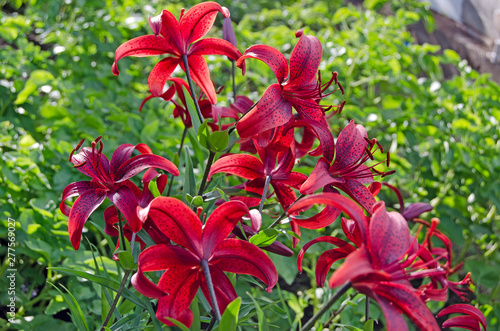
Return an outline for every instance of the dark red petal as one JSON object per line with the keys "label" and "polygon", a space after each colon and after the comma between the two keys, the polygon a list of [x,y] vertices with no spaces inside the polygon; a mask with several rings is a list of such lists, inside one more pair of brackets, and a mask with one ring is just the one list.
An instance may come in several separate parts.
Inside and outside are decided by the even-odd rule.
{"label": "dark red petal", "polygon": [[434,330],[439,331],[440,329],[432,313],[431,312],[417,294],[415,289],[412,288],[407,285],[391,282],[378,282],[374,284],[374,290],[378,296],[382,297],[390,301],[406,314],[410,320],[411,320],[422,330],[427,330],[431,331]]}
{"label": "dark red petal", "polygon": [[161,298],[164,296],[169,295],[161,289],[147,278],[140,269],[131,277],[131,283],[137,291],[145,296],[152,298]]}
{"label": "dark red petal", "polygon": [[[219,309],[222,315],[225,310],[228,304],[234,300],[237,296],[234,287],[229,279],[219,268],[212,266],[209,267]],[[208,288],[206,282],[204,275],[202,277],[201,287],[205,297],[213,309],[213,304],[209,294]]]}
{"label": "dark red petal", "polygon": [[[158,97],[162,96],[164,94],[163,90],[166,82],[177,66],[180,62],[180,58],[176,57],[167,57],[156,64],[150,74],[148,78],[148,83],[149,89],[153,96]],[[172,90],[167,96],[171,99],[170,95],[174,92]]]}
{"label": "dark red petal", "polygon": [[[216,94],[213,82],[211,81],[210,74],[207,64],[203,56],[199,55],[189,55],[188,60],[189,68],[191,77],[196,84],[207,97],[211,104],[216,104],[217,101]],[[186,71],[183,63],[181,62],[181,66],[184,71]]]}
{"label": "dark red petal", "polygon": [[142,272],[147,272],[165,270],[177,266],[195,267],[199,265],[199,258],[194,255],[189,251],[181,247],[172,245],[162,244],[157,244],[149,247],[139,255],[139,267]]}
{"label": "dark red petal", "polygon": [[211,168],[208,177],[208,181],[214,174],[223,172],[241,177],[247,179],[253,179],[261,177],[264,177],[263,165],[261,161],[256,157],[251,155],[241,154],[231,154],[233,155],[228,155],[221,158],[214,163]]}
{"label": "dark red petal", "polygon": [[302,211],[314,204],[325,204],[339,209],[346,213],[351,219],[355,220],[362,236],[362,238],[366,238],[366,230],[368,223],[368,221],[362,210],[355,202],[348,198],[335,193],[322,193],[308,196],[297,201],[288,211],[289,214]]}
{"label": "dark red petal", "polygon": [[345,258],[349,254],[344,251],[338,248],[334,248],[336,249],[331,249],[326,251],[321,254],[317,262],[315,272],[316,276],[316,280],[318,287],[322,287],[325,281],[332,264],[341,259]]}
{"label": "dark red petal", "polygon": [[370,213],[372,213],[374,204],[377,203],[371,192],[367,187],[355,180],[346,179],[344,182],[331,182],[332,185],[340,189],[349,195],[353,199],[366,209]]}
{"label": "dark red petal", "polygon": [[302,35],[293,50],[290,59],[290,76],[287,82],[287,85],[301,86],[309,84],[312,80],[315,80],[320,62],[322,57],[322,47],[320,42],[316,37],[309,35]]}
{"label": "dark red petal", "polygon": [[243,202],[237,201],[230,201],[224,203],[214,210],[205,223],[201,240],[203,249],[204,258],[208,260],[212,254],[213,250],[220,242],[226,238],[243,216],[249,213],[249,209]]}
{"label": "dark red petal", "polygon": [[103,185],[98,182],[86,181],[75,182],[67,185],[63,191],[61,202],[59,206],[61,211],[65,216],[69,216],[71,208],[65,204],[65,200],[77,196],[81,195],[89,190],[102,189],[107,189]]}
{"label": "dark red petal", "polygon": [[119,71],[117,67],[117,62],[122,58],[128,56],[142,57],[163,54],[174,54],[175,51],[165,38],[157,37],[153,35],[148,35],[144,36],[141,36],[130,40],[119,46],[115,52],[115,59],[113,64],[112,69],[114,75],[118,75]]}
{"label": "dark red petal", "polygon": [[259,133],[287,123],[293,118],[291,104],[281,95],[281,88],[279,84],[273,84],[265,91],[258,104],[239,121],[236,126],[240,137],[245,138],[255,135]]}
{"label": "dark red petal", "polygon": [[253,58],[258,59],[262,61],[268,65],[274,73],[277,79],[279,84],[283,83],[288,74],[288,64],[286,59],[283,54],[276,49],[270,46],[264,45],[253,45],[245,51],[243,55],[237,62],[237,66],[241,68],[245,65],[244,60],[248,58]]}
{"label": "dark red petal", "polygon": [[[94,154],[91,147],[84,147],[81,152],[73,155],[70,160],[77,168],[81,173],[94,179],[98,181],[105,182],[110,180],[109,173],[109,161],[107,157],[102,153],[98,153],[96,149],[94,149]],[[99,157],[99,160],[96,158]]]}
{"label": "dark red petal", "polygon": [[365,148],[368,144],[366,140],[367,136],[365,129],[360,125],[356,125],[352,119],[351,121],[341,132],[337,140],[335,160],[332,167],[336,169],[343,169],[359,160],[365,152]]}
{"label": "dark red petal", "polygon": [[185,46],[181,36],[180,28],[179,23],[173,14],[166,10],[163,10],[161,16],[161,28],[160,33],[166,40],[166,41],[170,43],[174,50],[175,54],[180,55],[184,54]]}
{"label": "dark red petal", "polygon": [[296,195],[295,192],[291,188],[286,185],[279,182],[275,182],[271,181],[271,183],[275,191],[276,196],[280,204],[285,211],[296,199]]}
{"label": "dark red petal", "polygon": [[230,105],[231,108],[236,110],[238,113],[243,114],[247,112],[251,107],[254,103],[252,100],[247,97],[242,95],[237,95],[234,103]]}
{"label": "dark red petal", "polygon": [[364,245],[361,248],[348,255],[346,259],[338,269],[334,272],[329,280],[329,287],[334,288],[344,284],[348,281],[353,281],[356,277],[366,276],[377,271],[373,269],[373,268]]}
{"label": "dark red petal", "polygon": [[104,189],[93,189],[86,191],[78,197],[78,198],[74,203],[69,214],[68,225],[68,229],[70,240],[75,250],[78,250],[80,243],[81,236],[84,224],[89,217],[102,203],[105,199],[108,191]]}
{"label": "dark red petal", "polygon": [[317,190],[329,184],[334,183],[338,181],[338,179],[331,176],[329,171],[330,165],[329,161],[323,157],[319,159],[317,164],[311,173],[309,177],[303,184],[300,189],[300,194],[312,194]]}
{"label": "dark red petal", "polygon": [[191,326],[193,317],[192,313],[189,307],[200,285],[200,277],[198,269],[194,269],[182,267],[175,267],[165,271],[160,280],[158,286],[160,288],[168,294],[159,299],[156,315],[159,320],[167,325],[172,326],[172,323],[168,322],[164,317],[169,317],[179,321],[189,327]]}
{"label": "dark red petal", "polygon": [[110,164],[110,174],[113,176],[120,166],[127,161],[131,157],[134,150],[138,150],[142,154],[152,154],[151,149],[147,145],[143,144],[134,145],[128,144],[121,144],[115,151],[112,156]]}
{"label": "dark red petal", "polygon": [[116,223],[118,223],[118,212],[115,206],[111,206],[105,209],[104,216],[105,223],[104,232],[107,234],[114,237],[118,237],[119,236],[119,232],[116,226]]}
{"label": "dark red petal", "polygon": [[[464,317],[466,317],[474,319],[481,323],[485,331],[487,329],[487,325],[486,320],[482,312],[477,308],[473,306],[466,304],[454,304],[440,311],[437,316],[439,318],[445,315],[455,313],[460,313],[468,315]],[[444,323],[442,327],[450,327],[448,326],[444,326]],[[452,319],[450,319],[446,322],[448,322]]]}
{"label": "dark red petal", "polygon": [[[302,119],[308,119],[322,124],[326,126],[328,125],[324,114],[324,110],[319,106],[317,101],[312,98],[308,99],[304,99],[296,97],[288,97],[288,99],[292,104],[295,109]],[[296,92],[300,93],[300,89]],[[289,92],[294,94],[294,91]]]}
{"label": "dark red petal", "polygon": [[[262,196],[264,187],[265,181],[264,177],[260,177],[253,180],[250,180],[244,183],[243,183],[242,187],[245,191],[254,193]],[[261,199],[259,198],[240,196],[232,197],[231,196],[231,200],[237,200],[242,202],[246,204],[249,208],[254,207],[259,205]],[[269,197],[273,194],[269,192],[268,197]]]}
{"label": "dark red petal", "polygon": [[304,228],[311,229],[320,229],[325,227],[333,223],[341,212],[341,210],[331,206],[326,206],[322,211],[315,215],[306,219],[302,218],[297,218],[293,216],[289,217],[294,220],[296,224]]}
{"label": "dark red petal", "polygon": [[328,126],[320,122],[309,119],[301,119],[289,124],[285,130],[285,131],[289,128],[299,126],[305,126],[307,132],[313,133],[315,137],[317,137],[321,143],[319,148],[321,149],[323,155],[330,164],[333,159],[335,151],[335,145],[333,135],[332,135]]}
{"label": "dark red petal", "polygon": [[386,327],[388,331],[408,331],[408,326],[400,310],[390,301],[382,297],[375,296],[375,299],[379,305],[384,315]]}
{"label": "dark red petal", "polygon": [[360,247],[362,243],[362,242],[358,227],[356,226],[356,222],[342,217],[341,219],[341,223],[343,231],[347,238],[358,247]]}
{"label": "dark red petal", "polygon": [[181,18],[179,24],[183,39],[186,45],[187,45],[205,36],[213,25],[218,12],[222,13],[225,17],[229,17],[229,12],[227,8],[220,6],[218,3],[207,1],[194,6],[185,13]]}
{"label": "dark red petal", "polygon": [[[320,242],[324,242],[332,244],[339,247],[339,250],[347,254],[355,251],[356,249],[351,245],[347,242],[339,238],[334,237],[330,236],[323,236],[312,240],[304,245],[300,251],[298,255],[297,262],[298,271],[302,272],[302,260],[306,251],[313,245]],[[321,283],[322,284],[325,282]],[[319,285],[322,286],[324,285]]]}
{"label": "dark red petal", "polygon": [[149,216],[154,222],[160,231],[164,233],[169,238],[176,243],[188,249],[199,256],[202,256],[201,242],[202,230],[202,225],[200,220],[194,212],[182,202],[176,199],[167,197],[159,197],[154,199],[150,206]]}
{"label": "dark red petal", "polygon": [[296,189],[299,189],[303,183],[309,178],[305,175],[297,172],[290,172],[288,173],[279,173],[275,175],[273,175],[273,181],[278,182],[285,185],[290,186]]}
{"label": "dark red petal", "polygon": [[466,329],[474,331],[481,331],[481,328],[479,322],[469,316],[454,316],[456,317],[449,318],[449,319],[442,323],[442,327],[445,328],[449,328],[454,327]]}
{"label": "dark red petal", "polygon": [[231,272],[239,274],[248,274],[256,277],[266,283],[268,293],[274,287],[278,279],[277,271],[273,263],[267,255],[254,245],[242,240],[236,239],[226,239],[217,246],[213,255],[209,262],[210,264],[215,266],[226,272]]}
{"label": "dark red petal", "polygon": [[[224,55],[235,61],[237,61],[242,55],[240,51],[234,46],[229,42],[225,40],[217,38],[207,38],[194,43],[191,47],[189,52],[189,56],[198,55]],[[244,65],[241,67],[243,76],[245,73],[245,67]]]}
{"label": "dark red petal", "polygon": [[108,197],[113,204],[118,208],[134,233],[136,233],[142,229],[142,223],[139,218],[137,212],[137,207],[139,206],[140,192],[138,188],[131,182],[127,180],[126,185],[121,185],[118,189],[110,193],[108,193]]}
{"label": "dark red petal", "polygon": [[398,212],[386,212],[384,201],[381,201],[376,204],[381,204],[375,210],[371,218],[369,229],[369,240],[373,262],[379,264],[383,267],[397,261],[406,254],[410,246],[410,235],[407,222]]}
{"label": "dark red petal", "polygon": [[422,202],[419,202],[411,204],[404,210],[403,217],[405,217],[405,219],[410,220],[414,218],[419,217],[422,213],[430,211],[433,209],[432,205]]}
{"label": "dark red petal", "polygon": [[138,174],[144,170],[148,168],[155,168],[164,170],[174,175],[174,176],[178,176],[179,172],[176,166],[170,161],[160,156],[152,154],[141,154],[143,155],[138,155],[128,160],[119,167],[114,176],[115,183],[118,183],[128,179]]}

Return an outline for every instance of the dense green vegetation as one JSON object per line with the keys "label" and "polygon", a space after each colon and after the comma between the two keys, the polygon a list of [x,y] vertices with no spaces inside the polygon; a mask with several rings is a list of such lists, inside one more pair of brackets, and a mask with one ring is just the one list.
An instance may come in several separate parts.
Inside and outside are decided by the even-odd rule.
{"label": "dense green vegetation", "polygon": [[[62,190],[68,183],[84,179],[67,161],[68,155],[81,138],[91,139],[104,135],[104,153],[108,155],[121,143],[146,143],[157,153],[173,160],[183,127],[181,122],[172,120],[172,105],[159,100],[151,100],[140,114],[138,108],[147,91],[147,76],[158,58],[127,58],[120,61],[121,74],[116,78],[111,72],[115,49],[126,40],[151,32],[146,18],[165,8],[176,12],[197,2],[152,1],[146,4],[131,0],[115,1],[80,0],[56,1],[0,1],[0,152],[0,236],[6,238],[8,216],[16,221],[18,306],[17,324],[9,324],[2,309],[0,329],[73,329],[63,296],[47,282],[64,285],[82,306],[90,329],[98,328],[109,309],[100,285],[47,267],[60,267],[83,271],[95,268],[90,242],[103,257],[97,263],[113,277],[118,276],[119,266],[109,258],[114,247],[99,229],[103,227],[102,207],[93,215],[79,251],[74,251],[67,236],[67,219],[58,209]],[[319,38],[323,46],[322,73],[338,71],[347,102],[341,117],[366,125],[370,137],[376,137],[391,153],[392,166],[398,172],[386,179],[401,189],[407,202],[428,201],[436,208],[432,216],[440,217],[442,230],[452,239],[456,249],[455,263],[463,261],[476,285],[476,300],[492,328],[500,324],[499,294],[500,252],[498,246],[500,231],[500,187],[498,177],[500,162],[499,124],[500,118],[500,87],[489,78],[474,71],[452,50],[440,51],[438,45],[415,45],[406,27],[423,18],[432,29],[432,17],[424,6],[410,1],[392,2],[393,15],[385,16],[377,11],[385,1],[367,0],[361,8],[339,1],[303,1],[236,1],[226,4],[236,25],[238,47],[241,51],[256,43],[270,44],[288,55],[295,43],[294,32],[301,28]],[[284,297],[292,311],[286,312],[281,305],[265,310],[269,323],[286,329],[321,305],[323,298],[316,293],[329,289],[316,289],[313,275],[314,265],[306,265],[307,277],[298,275],[291,261],[273,257],[278,268],[287,269],[280,284],[291,291],[273,292],[268,302],[261,299],[261,306]],[[246,76],[237,76],[236,83],[242,93],[261,92],[276,78],[264,64],[253,60]],[[231,65],[222,57],[209,57],[209,63],[216,86],[227,83]],[[363,317],[363,305],[348,306],[338,323],[351,324]],[[442,64],[454,65],[460,74],[447,81],[443,79]],[[0,285],[6,289],[7,258],[2,260]],[[221,37],[221,23],[219,18],[209,35]],[[383,189],[380,195],[397,205],[396,196]],[[237,291],[257,293],[260,289],[246,286]],[[193,160],[195,166],[204,160],[199,150]],[[324,234],[336,233],[340,227],[334,223]],[[334,129],[338,133],[345,123],[337,119]],[[0,255],[6,255],[5,239],[1,239]],[[7,292],[1,292],[2,308],[8,301]],[[227,92],[223,91],[218,101],[225,103]],[[182,180],[174,183],[174,190],[180,191]],[[250,311],[253,305],[244,301],[243,305]],[[308,242],[308,233],[304,230],[303,239]],[[123,304],[121,309],[133,308]]]}

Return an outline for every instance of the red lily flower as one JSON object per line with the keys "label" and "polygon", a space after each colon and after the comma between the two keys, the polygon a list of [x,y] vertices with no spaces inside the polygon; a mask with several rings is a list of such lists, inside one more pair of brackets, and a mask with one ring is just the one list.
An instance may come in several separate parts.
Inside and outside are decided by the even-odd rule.
{"label": "red lily flower", "polygon": [[[226,202],[220,206],[211,214],[203,227],[197,215],[188,207],[175,198],[158,197],[151,203],[149,215],[161,231],[179,246],[161,244],[150,247],[143,251],[139,257],[138,271],[132,278],[132,283],[136,290],[146,296],[159,299],[156,317],[165,324],[172,325],[165,317],[174,318],[189,327],[192,323],[193,314],[188,308],[200,285],[206,298],[213,308],[201,263],[208,263],[218,305],[222,313],[227,305],[237,297],[234,288],[224,272],[254,275],[265,283],[269,292],[278,280],[277,271],[269,257],[254,245],[242,240],[226,238],[243,216],[250,212],[242,202],[234,201]],[[156,285],[145,276],[143,272],[166,270]]]}
{"label": "red lily flower", "polygon": [[[148,168],[156,168],[164,170],[176,176],[179,174],[177,167],[170,161],[160,156],[152,154],[151,148],[144,144],[133,145],[129,144],[120,145],[113,154],[110,162],[106,156],[102,154],[103,144],[99,136],[92,144],[92,148],[85,147],[77,154],[73,154],[82,146],[84,139],[80,142],[70,155],[69,159],[80,172],[93,179],[89,181],[81,181],[70,184],[64,189],[60,209],[64,215],[69,216],[68,227],[71,242],[76,251],[79,247],[81,235],[84,224],[89,217],[102,203],[108,197],[111,201],[121,212],[129,224],[133,232],[141,231],[142,223],[137,214],[137,197],[141,195],[140,190],[128,179]],[[65,200],[79,195],[71,208],[65,204]],[[138,150],[142,154],[130,158],[134,150]]]}
{"label": "red lily flower", "polygon": [[[400,262],[406,255],[417,256],[417,242],[410,234],[406,220],[398,212],[386,212],[384,201],[379,201],[373,207],[373,213],[369,219],[364,216],[362,210],[349,199],[345,197],[328,193],[308,196],[292,206],[290,212],[297,211],[309,206],[313,203],[323,203],[340,209],[349,214],[358,230],[361,240],[359,249],[353,251],[344,241],[331,242],[338,245],[344,255],[347,251],[352,251],[346,258],[345,262],[334,272],[329,281],[329,286],[333,288],[350,281],[354,289],[369,296],[379,303],[385,317],[388,331],[401,330],[409,330],[401,313],[405,313],[421,330],[439,330],[436,320],[419,295],[417,290],[412,287],[407,278],[404,268],[412,262],[411,257],[406,261]],[[336,251],[336,257],[333,253],[326,259],[333,259],[339,257]]]}
{"label": "red lily flower", "polygon": [[473,306],[465,304],[454,304],[444,309],[438,313],[437,318],[450,314],[457,313],[465,314],[465,316],[457,316],[450,318],[443,323],[441,327],[446,328],[455,327],[462,328],[474,331],[481,331],[481,325],[485,331],[487,330],[486,320],[482,312],[477,308]]}
{"label": "red lily flower", "polygon": [[[382,173],[374,168],[378,163],[370,167],[363,164],[374,156],[372,156],[378,146],[383,151],[380,145],[377,141],[372,142],[367,137],[366,131],[363,126],[354,124],[353,120],[340,132],[335,149],[335,158],[332,166],[326,157],[321,158],[307,180],[300,189],[300,194],[310,194],[326,185],[331,185],[343,191],[365,208],[368,212],[372,213],[372,208],[376,201],[371,191],[362,184],[373,182],[373,176],[372,171],[383,176],[390,174],[391,172]],[[389,157],[386,162],[389,163]]]}
{"label": "red lily flower", "polygon": [[150,25],[155,35],[148,35],[135,38],[121,45],[115,52],[115,60],[112,68],[113,74],[118,75],[117,62],[122,58],[128,56],[142,57],[163,54],[173,55],[162,60],[155,66],[150,74],[148,81],[150,92],[155,96],[162,96],[165,82],[179,64],[184,71],[187,71],[181,58],[186,55],[191,77],[207,97],[212,104],[216,104],[216,93],[209,72],[208,67],[203,55],[225,55],[236,61],[242,55],[232,44],[222,39],[214,38],[199,39],[206,35],[214,23],[216,15],[220,11],[226,18],[230,15],[228,9],[214,2],[204,2],[193,7],[185,13],[183,9],[178,21],[173,14],[164,9],[160,16],[150,19]]}
{"label": "red lily flower", "polygon": [[236,127],[240,136],[246,138],[287,123],[293,118],[292,108],[295,108],[301,118],[314,120],[326,125],[324,114],[325,109],[331,108],[331,106],[322,106],[317,103],[326,96],[323,92],[334,82],[338,84],[336,72],[328,83],[322,84],[316,78],[322,55],[322,46],[316,37],[303,34],[303,30],[298,30],[295,35],[300,38],[290,57],[290,74],[288,64],[283,54],[274,48],[266,45],[254,45],[247,49],[243,55],[237,62],[238,67],[243,66],[245,59],[250,58],[259,59],[268,65],[274,73],[278,81],[277,85],[273,83],[265,92],[257,105],[237,123]]}
{"label": "red lily flower", "polygon": [[[255,145],[259,154],[260,159],[254,156],[245,154],[233,154],[222,157],[213,164],[208,175],[208,181],[216,173],[224,172],[250,180],[244,188],[250,191],[262,195],[265,187],[266,179],[270,178],[269,184],[273,187],[279,202],[285,209],[293,203],[296,199],[296,195],[292,188],[298,189],[307,178],[307,176],[300,173],[291,171],[295,163],[294,148],[287,148],[285,152],[280,152],[276,150],[283,147],[272,146],[268,145],[266,149],[262,148],[256,143]],[[290,136],[291,140],[294,137]]]}

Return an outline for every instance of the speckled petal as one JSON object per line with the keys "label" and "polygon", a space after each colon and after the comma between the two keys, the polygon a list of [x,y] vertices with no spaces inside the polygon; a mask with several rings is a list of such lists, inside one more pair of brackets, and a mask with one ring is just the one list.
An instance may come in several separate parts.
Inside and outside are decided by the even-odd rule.
{"label": "speckled petal", "polygon": [[[207,38],[194,43],[191,47],[189,52],[189,56],[198,55],[224,55],[235,61],[237,61],[242,55],[240,51],[234,46],[229,42],[225,40],[216,38]],[[245,73],[245,67],[244,65],[241,67],[243,76]]]}
{"label": "speckled petal", "polygon": [[315,80],[320,62],[322,57],[322,47],[320,41],[315,36],[307,35],[302,35],[293,50],[290,59],[290,76],[287,82],[287,85],[292,85],[297,86],[308,85],[313,80]]}
{"label": "speckled petal", "polygon": [[164,92],[165,84],[169,77],[173,72],[176,68],[180,61],[179,57],[167,57],[156,64],[150,74],[148,78],[148,83],[149,89],[152,95],[156,97],[160,97]]}
{"label": "speckled petal", "polygon": [[114,181],[118,183],[128,179],[138,174],[144,170],[148,168],[155,168],[164,170],[174,175],[174,176],[178,176],[179,172],[176,166],[170,161],[160,156],[152,154],[142,154],[134,157],[128,160],[119,167],[114,176]]}
{"label": "speckled petal", "polygon": [[253,45],[246,50],[243,55],[237,62],[237,67],[243,68],[245,62],[244,60],[248,58],[254,58],[262,61],[268,65],[271,69],[275,75],[277,79],[279,84],[283,83],[288,74],[288,64],[286,59],[283,54],[276,49],[270,46],[264,45]]}
{"label": "speckled petal", "polygon": [[214,163],[211,168],[208,177],[209,181],[213,175],[221,172],[230,174],[238,176],[243,178],[252,180],[260,177],[264,177],[263,165],[261,161],[256,157],[251,155],[241,154],[236,154],[232,155],[228,155],[221,158]]}
{"label": "speckled petal", "polygon": [[[195,83],[207,97],[211,104],[216,104],[217,100],[216,94],[213,82],[211,81],[208,66],[203,56],[199,55],[189,55],[188,60],[189,68],[191,77]],[[183,63],[181,62],[181,66],[184,71],[186,71]]]}
{"label": "speckled petal", "polygon": [[180,20],[180,30],[185,43],[189,44],[205,36],[213,25],[218,12],[222,13],[226,17],[230,16],[228,9],[219,5],[218,3],[208,1],[196,5],[191,8],[184,14]]}

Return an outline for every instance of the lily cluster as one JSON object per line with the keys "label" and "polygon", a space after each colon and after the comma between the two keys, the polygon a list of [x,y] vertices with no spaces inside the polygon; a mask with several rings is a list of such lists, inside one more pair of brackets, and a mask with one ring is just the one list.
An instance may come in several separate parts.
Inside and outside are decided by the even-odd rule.
{"label": "lily cluster", "polygon": [[[431,300],[446,301],[450,289],[466,302],[472,283],[469,274],[459,283],[449,280],[463,265],[452,266],[452,242],[436,228],[440,221],[433,218],[429,223],[416,217],[433,208],[425,203],[415,203],[406,209],[400,192],[382,179],[396,171],[390,169],[390,156],[375,138],[370,139],[364,127],[351,120],[341,129],[331,119],[342,112],[345,101],[337,105],[321,103],[332,93],[344,91],[336,72],[324,83],[318,70],[322,59],[322,47],[319,39],[300,30],[295,35],[298,40],[289,59],[269,45],[253,45],[242,54],[237,48],[236,38],[228,9],[214,2],[204,2],[180,13],[179,20],[167,10],[149,20],[152,34],[127,41],[116,50],[112,71],[118,76],[118,61],[124,57],[166,55],[151,71],[148,81],[149,91],[139,109],[149,100],[157,97],[174,104],[174,118],[180,117],[186,131],[196,125],[194,116],[205,122],[199,131],[200,144],[208,149],[209,156],[198,195],[198,203],[182,201],[164,192],[168,179],[173,182],[180,171],[171,161],[154,154],[148,146],[124,144],[117,148],[109,161],[103,153],[101,136],[80,151],[82,140],[68,158],[81,173],[92,179],[69,184],[64,191],[60,209],[69,219],[68,228],[72,246],[78,250],[84,223],[107,197],[113,205],[104,212],[106,234],[139,242],[142,250],[136,262],[137,271],[132,278],[134,288],[147,297],[157,299],[156,317],[169,326],[176,320],[189,327],[193,322],[193,313],[188,307],[200,288],[213,310],[213,317],[219,319],[228,304],[238,296],[226,273],[250,274],[266,284],[266,290],[270,292],[278,281],[278,272],[265,251],[291,257],[295,252],[274,237],[260,247],[252,243],[252,237],[261,235],[266,221],[275,218],[268,230],[289,222],[294,234],[292,248],[299,244],[301,228],[316,230],[329,226],[343,213],[348,216],[340,219],[345,238],[321,236],[305,244],[297,255],[297,267],[300,272],[306,251],[315,243],[324,242],[337,246],[322,253],[316,264],[316,279],[318,286],[322,287],[334,263],[345,260],[330,276],[327,284],[332,288],[348,285],[376,301],[384,314],[387,330],[408,330],[404,315],[422,330],[440,330],[437,320],[425,303]],[[204,55],[226,55],[244,74],[247,60],[256,59],[268,65],[278,81],[268,87],[257,102],[237,93],[229,107],[217,105],[217,94]],[[453,313],[463,313],[444,322],[443,327],[459,326],[474,330],[486,329],[486,323],[481,311],[471,305],[457,304],[442,310],[437,317]],[[376,196],[384,186],[398,194],[400,212],[392,211]],[[206,181],[222,180],[221,173],[241,178],[237,185],[204,192]],[[214,23],[218,12],[225,17],[223,28],[224,39],[204,38]],[[240,153],[231,152],[233,146],[227,143],[212,149],[216,131],[239,142]],[[312,160],[314,168],[309,174],[303,172],[300,160]],[[172,75],[178,65],[184,71],[186,80]],[[131,178],[144,171],[142,182],[138,186]],[[149,245],[136,235],[141,232],[156,244]],[[412,235],[408,224],[419,224],[419,230]],[[315,204],[326,205],[322,211],[313,213]],[[192,113],[189,105],[193,100],[199,113]],[[65,201],[77,196],[71,207]],[[208,201],[213,198],[223,198],[215,203]],[[415,278],[420,280],[418,287],[413,286]],[[199,87],[198,96],[193,84]],[[223,153],[217,160],[216,153]]]}

